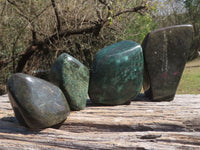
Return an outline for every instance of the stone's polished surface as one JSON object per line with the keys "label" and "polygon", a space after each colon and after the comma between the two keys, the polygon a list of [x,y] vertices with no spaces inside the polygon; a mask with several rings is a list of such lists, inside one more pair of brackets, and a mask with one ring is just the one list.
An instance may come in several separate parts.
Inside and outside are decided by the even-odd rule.
{"label": "stone's polished surface", "polygon": [[48,82],[41,79],[30,76],[25,74],[19,73],[18,73],[11,76],[8,81],[7,86],[10,101],[12,106],[15,113],[15,115],[21,125],[27,126],[30,128],[44,128],[53,126],[59,124],[64,121],[67,117],[69,115],[70,111],[68,104],[61,90],[56,86]]}
{"label": "stone's polished surface", "polygon": [[91,101],[97,104],[106,105],[113,105],[128,104],[132,98],[136,97],[139,93],[141,89],[142,85],[143,77],[143,58],[142,49],[140,45],[132,41],[122,41],[117,43],[116,43],[104,48],[98,52],[95,56],[91,69],[89,87],[89,94]]}
{"label": "stone's polished surface", "polygon": [[89,80],[89,70],[81,63],[78,60],[71,56],[65,53],[63,53],[57,58],[52,67],[50,73],[50,81],[60,87],[68,101],[70,106],[71,110],[81,110],[85,108],[86,104],[88,88]]}
{"label": "stone's polished surface", "polygon": [[144,81],[143,85],[145,92],[146,96],[153,100],[158,101],[168,101],[173,100],[179,82],[183,72],[192,40],[193,33],[193,29],[192,25],[180,25],[176,26],[173,26],[160,29],[149,33],[144,40],[142,44],[143,51],[144,55],[145,66],[144,75]]}

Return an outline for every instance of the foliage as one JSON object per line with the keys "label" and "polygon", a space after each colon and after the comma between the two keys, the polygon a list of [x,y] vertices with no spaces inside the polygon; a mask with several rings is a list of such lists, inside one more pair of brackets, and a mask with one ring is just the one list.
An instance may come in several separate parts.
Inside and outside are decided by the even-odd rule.
{"label": "foliage", "polygon": [[184,3],[187,10],[187,18],[188,22],[189,22],[193,25],[194,29],[194,38],[192,48],[192,56],[191,54],[190,59],[192,59],[196,57],[197,55],[198,57],[198,51],[200,51],[200,18],[199,20],[200,16],[200,1],[198,0],[185,0]]}
{"label": "foliage", "polygon": [[71,1],[65,0],[36,0],[38,1],[30,0],[0,0],[0,61],[1,65],[0,83],[5,85],[7,79],[12,73],[19,72],[24,72],[32,75],[41,70],[48,70],[57,56],[64,52],[67,52],[78,59],[86,65],[89,66],[92,61],[94,53],[98,50],[109,44],[113,43],[119,40],[123,40],[121,36],[127,28],[124,24],[130,18],[135,18],[134,13],[139,13],[144,16],[148,9],[147,3],[151,1],[145,0],[125,0],[121,1],[117,0],[95,0],[91,1],[81,0],[75,0]]}
{"label": "foliage", "polygon": [[[135,19],[131,21],[135,23],[127,22],[127,27],[124,34],[122,35],[125,37],[121,37],[124,39],[131,40],[135,39],[134,40],[137,42],[141,44],[146,35],[151,31],[155,29],[156,29],[156,23],[152,20],[152,16],[149,14],[144,15],[136,14],[134,18]],[[141,32],[138,32],[139,31]]]}
{"label": "foliage", "polygon": [[185,16],[186,10],[184,4],[183,5],[182,1],[172,0],[167,0],[165,1],[161,1],[158,6],[158,11],[153,15],[155,16],[154,18],[157,23],[157,24],[159,28],[169,26],[182,24],[186,22],[185,20],[186,20]]}
{"label": "foliage", "polygon": [[[145,36],[151,31],[157,28],[157,24],[156,23],[153,19],[153,17],[152,13],[156,12],[157,4],[157,0],[153,1],[149,1],[146,3],[146,7],[149,9],[142,13],[129,14],[131,13],[122,15],[116,19],[112,22],[115,27],[115,35],[117,32],[116,39],[121,40],[133,40],[141,44]],[[137,5],[137,3],[132,3],[129,5]]]}

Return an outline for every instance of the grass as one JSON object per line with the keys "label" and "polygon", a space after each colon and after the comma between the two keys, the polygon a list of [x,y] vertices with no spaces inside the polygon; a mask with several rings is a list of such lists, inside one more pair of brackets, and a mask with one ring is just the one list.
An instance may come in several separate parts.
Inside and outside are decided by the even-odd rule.
{"label": "grass", "polygon": [[185,67],[184,71],[182,75],[182,77],[177,90],[177,94],[200,94],[200,57],[192,61],[187,63]]}

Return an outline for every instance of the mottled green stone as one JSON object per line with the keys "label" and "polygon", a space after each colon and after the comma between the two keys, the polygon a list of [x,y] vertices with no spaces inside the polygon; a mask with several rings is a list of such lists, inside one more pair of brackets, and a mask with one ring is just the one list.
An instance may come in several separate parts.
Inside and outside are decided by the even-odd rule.
{"label": "mottled green stone", "polygon": [[143,80],[143,57],[142,50],[141,46],[137,43],[132,41],[122,41],[117,43],[116,43],[104,48],[98,52],[95,56],[93,63],[91,67],[89,87],[89,94],[91,101],[98,104],[107,105],[115,105],[126,104],[130,102],[132,98],[136,97],[139,93],[141,89]]}
{"label": "mottled green stone", "polygon": [[186,63],[193,35],[193,29],[192,25],[177,25],[159,29],[151,32],[147,35],[142,44],[143,51],[144,55],[144,67],[145,69],[143,86],[145,91],[145,95],[150,99],[156,101],[169,101],[173,100],[180,80]]}
{"label": "mottled green stone", "polygon": [[50,81],[60,87],[69,103],[71,110],[80,110],[84,109],[86,105],[87,95],[89,80],[89,70],[81,63],[78,60],[71,56],[65,53],[62,53],[56,60],[52,66],[50,73]]}
{"label": "mottled green stone", "polygon": [[8,81],[7,86],[10,101],[16,117],[20,124],[26,126],[30,128],[44,128],[53,126],[59,124],[65,120],[69,114],[70,113],[70,109],[64,95],[60,89],[56,86],[48,82],[41,79],[24,74],[20,73],[18,73],[11,76]]}

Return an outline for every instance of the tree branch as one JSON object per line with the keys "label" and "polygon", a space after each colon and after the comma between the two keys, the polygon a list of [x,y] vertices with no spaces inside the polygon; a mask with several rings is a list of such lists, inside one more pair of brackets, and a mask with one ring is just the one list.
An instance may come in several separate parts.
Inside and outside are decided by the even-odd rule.
{"label": "tree branch", "polygon": [[[103,20],[103,22],[99,21],[95,21],[97,22],[92,26],[84,28],[72,30],[67,29],[60,32],[59,35],[60,38],[65,37],[72,35],[80,34],[95,33],[100,32],[101,29],[104,25],[106,23],[109,21],[107,17],[106,19]],[[123,14],[133,12],[138,12],[144,9],[148,9],[147,8],[146,6],[139,6],[137,7],[133,7],[135,8],[128,9],[121,11],[118,12],[112,16],[114,18]],[[54,34],[49,37],[50,38],[45,39],[45,42],[43,43],[48,43],[48,45],[50,40],[53,44],[53,42],[58,39],[57,36],[57,34]]]}
{"label": "tree branch", "polygon": [[121,11],[118,12],[112,16],[114,18],[123,14],[133,12],[138,12],[142,10],[147,9],[147,6],[139,6],[137,7],[136,7],[128,9]]}
{"label": "tree branch", "polygon": [[57,7],[56,8],[55,0],[51,0],[51,1],[54,11],[56,17],[57,25],[57,30],[59,34],[61,27],[61,25],[60,20]]}
{"label": "tree branch", "polygon": [[106,1],[108,0],[99,0],[99,2],[107,7],[109,11],[111,8],[112,7],[110,7],[108,2]]}
{"label": "tree branch", "polygon": [[[29,19],[29,21],[31,26],[32,38],[32,42],[34,46],[37,40],[37,37],[35,29],[35,25],[34,22]],[[34,7],[33,9],[34,5],[33,1],[30,1],[30,12],[29,16],[30,15],[29,17],[30,19],[34,11]]]}
{"label": "tree branch", "polygon": [[3,5],[3,9],[2,9],[0,17],[1,16],[3,16],[4,11],[6,7],[6,0]]}
{"label": "tree branch", "polygon": [[27,47],[24,52],[19,55],[21,57],[18,62],[17,69],[16,67],[16,72],[22,72],[26,63],[31,56],[33,55],[37,48],[38,49],[40,48],[38,47],[42,45],[34,45],[35,46],[32,45],[28,47]]}
{"label": "tree branch", "polygon": [[[109,22],[108,18],[107,18],[103,20],[99,20],[95,22],[90,26],[88,27],[71,30],[70,29],[60,30],[60,32],[59,33],[55,33],[48,37],[43,40],[39,41],[34,45],[29,46],[24,52],[24,53],[19,56],[21,56],[18,62],[18,66],[17,67],[16,72],[20,72],[24,70],[23,69],[26,63],[31,56],[36,50],[43,49],[48,45],[52,45],[54,43],[58,40],[65,38],[72,35],[83,34],[87,34],[91,33],[98,37],[99,33],[103,27],[107,22]],[[113,15],[111,16],[114,18],[123,14],[133,12],[138,12],[142,10],[147,9],[147,7],[145,6],[139,6],[137,7],[120,11]],[[102,1],[104,0],[100,0]]]}
{"label": "tree branch", "polygon": [[32,41],[36,41],[36,33],[40,35],[41,36],[47,37],[47,35],[41,32],[35,30],[33,22],[36,18],[40,17],[50,6],[53,6],[51,5],[47,5],[47,7],[46,7],[40,12],[36,15],[35,16],[33,19],[30,19],[30,17],[28,17],[25,15],[24,14],[23,10],[19,8],[19,6],[14,2],[10,0],[7,0],[11,5],[16,6],[14,7],[18,10],[17,13],[26,20],[27,20],[28,23],[25,28],[29,25],[30,25],[30,29],[32,33],[32,39],[35,39]]}
{"label": "tree branch", "polygon": [[106,7],[108,11],[107,17],[106,18],[110,17],[111,13],[110,12],[111,8],[108,2],[106,1],[108,0],[97,0]]}
{"label": "tree branch", "polygon": [[9,3],[14,6],[16,6],[14,7],[18,10],[17,13],[28,21],[30,22],[30,19],[25,15],[24,14],[23,10],[20,8],[19,7],[16,3],[10,0],[7,0],[8,2]]}
{"label": "tree branch", "polygon": [[[0,71],[3,67],[4,68],[10,64],[11,62],[15,61],[14,59],[18,57],[22,57],[26,55],[24,54],[29,52],[27,51],[31,51],[32,54],[34,53],[32,50],[36,50],[35,49],[29,50],[31,49],[30,47],[26,49],[26,50],[21,53],[16,55],[16,56],[14,56],[15,54],[13,52],[15,50],[17,41],[20,37],[29,24],[32,22],[46,11],[51,5],[49,5],[46,7],[40,12],[36,15],[35,16],[32,20],[29,20],[28,17],[24,16],[26,15],[21,15],[22,14],[18,12],[22,17],[26,19],[28,22],[19,33],[13,45],[13,46],[12,50],[13,55],[9,60],[3,61],[0,62]],[[32,28],[30,29],[35,31],[34,32],[45,37],[47,37],[47,35],[43,33],[37,31]],[[9,0],[7,0],[10,4],[14,6],[18,9],[18,6],[13,2]],[[21,68],[19,67],[15,70],[18,72],[20,72]],[[24,64],[22,62],[20,63],[17,64],[22,64],[22,65]],[[22,11],[21,9],[18,11]],[[27,62],[25,61],[23,61],[23,62]],[[16,64],[12,65],[15,66],[15,65]]]}
{"label": "tree branch", "polygon": [[[67,29],[62,31],[58,34],[59,38],[67,37],[71,35],[84,34],[93,33],[95,34],[100,31],[103,26],[103,24],[98,22],[96,24],[92,26],[79,29],[71,30]],[[44,40],[43,43],[47,44],[54,43],[54,41],[58,40],[57,34],[56,33],[52,35]]]}

